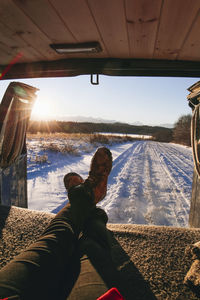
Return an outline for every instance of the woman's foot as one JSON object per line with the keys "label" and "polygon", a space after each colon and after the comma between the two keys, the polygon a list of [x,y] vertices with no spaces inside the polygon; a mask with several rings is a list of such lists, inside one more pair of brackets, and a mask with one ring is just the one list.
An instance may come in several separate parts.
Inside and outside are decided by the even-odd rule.
{"label": "woman's foot", "polygon": [[67,174],[64,177],[64,184],[67,191],[72,187],[78,186],[79,185],[84,182],[83,178],[78,174],[74,172],[71,172]]}
{"label": "woman's foot", "polygon": [[105,147],[102,147],[97,150],[92,159],[88,178],[85,181],[84,185],[92,188],[94,195],[95,203],[97,203],[102,200],[105,196],[107,191],[107,180],[112,168],[112,155],[109,149]]}

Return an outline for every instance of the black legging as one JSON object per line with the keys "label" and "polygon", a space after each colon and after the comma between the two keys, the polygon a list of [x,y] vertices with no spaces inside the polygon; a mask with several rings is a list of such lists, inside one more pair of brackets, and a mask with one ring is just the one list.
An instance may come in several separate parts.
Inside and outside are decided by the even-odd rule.
{"label": "black legging", "polygon": [[[1,269],[0,274],[0,299],[16,295],[17,299],[25,299],[29,300],[34,299],[62,299],[68,295],[73,284],[76,279],[79,272],[79,256],[77,244],[79,235],[85,225],[86,220],[88,220],[95,208],[92,194],[85,189],[84,185],[80,185],[70,190],[69,197],[71,204],[66,205],[55,217],[38,240],[27,249],[13,259],[11,262]],[[62,288],[65,282],[65,289]]]}

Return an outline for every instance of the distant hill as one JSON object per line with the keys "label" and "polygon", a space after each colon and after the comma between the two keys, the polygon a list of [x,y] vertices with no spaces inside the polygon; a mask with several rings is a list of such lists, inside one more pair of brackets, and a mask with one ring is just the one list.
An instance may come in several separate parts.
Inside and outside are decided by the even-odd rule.
{"label": "distant hill", "polygon": [[80,122],[78,123],[82,122],[97,123],[114,123],[117,121],[115,120],[108,120],[100,118],[89,117],[79,116],[60,116],[58,117],[54,117],[54,119],[58,121],[73,122]]}
{"label": "distant hill", "polygon": [[[101,118],[96,118],[89,116],[90,117],[80,116],[70,116],[64,115],[62,116],[54,116],[52,120],[52,118],[48,119],[52,121],[54,120],[59,121],[69,122],[73,122],[86,123],[84,122],[91,123],[117,123],[117,121],[115,120],[109,120]],[[174,124],[171,124],[168,123],[164,124],[158,124],[160,125],[154,124],[148,124],[147,126],[153,127],[156,126],[160,127],[173,128]],[[127,123],[127,124],[139,126],[144,126],[145,124],[139,121],[134,121],[136,122]],[[34,119],[34,117],[33,115],[32,121],[38,121],[38,118]]]}
{"label": "distant hill", "polygon": [[171,124],[167,123],[165,124],[160,124],[161,127],[170,128],[174,128],[174,124]]}

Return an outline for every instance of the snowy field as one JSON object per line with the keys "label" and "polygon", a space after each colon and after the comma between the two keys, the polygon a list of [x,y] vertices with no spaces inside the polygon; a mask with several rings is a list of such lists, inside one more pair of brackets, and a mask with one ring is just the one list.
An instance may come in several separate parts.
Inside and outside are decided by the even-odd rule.
{"label": "snowy field", "polygon": [[[146,140],[152,139],[152,136],[150,135],[132,134],[116,133],[112,133],[112,135],[121,136],[129,136],[135,138],[140,138]],[[111,133],[102,132],[98,133],[100,132],[96,132],[96,134],[109,135],[111,135]]]}
{"label": "snowy field", "polygon": [[[113,155],[113,168],[109,177],[108,190],[107,196],[99,205],[107,211],[110,223],[128,223],[161,225],[185,227],[188,226],[188,218],[191,194],[193,169],[193,165],[191,148],[173,144],[159,143],[151,141],[136,141],[120,144],[116,144],[109,147]],[[37,141],[31,140],[28,143],[28,205],[30,209],[40,210],[48,212],[56,213],[64,206],[67,201],[67,195],[63,183],[63,176],[67,173],[73,171],[79,173],[83,178],[87,178],[91,158],[95,151],[95,147],[86,152],[83,144],[78,145],[79,151],[79,155],[63,154],[59,152],[39,149]],[[41,163],[36,162],[31,158],[36,154],[39,156],[44,155],[48,156],[48,161]]]}

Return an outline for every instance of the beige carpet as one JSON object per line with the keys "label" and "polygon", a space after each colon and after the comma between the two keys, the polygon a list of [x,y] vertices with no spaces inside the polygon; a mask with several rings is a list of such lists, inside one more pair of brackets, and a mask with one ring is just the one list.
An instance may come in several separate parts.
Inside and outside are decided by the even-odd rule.
{"label": "beige carpet", "polygon": [[[200,240],[200,229],[187,229],[167,227],[151,226],[133,225],[109,224],[108,227],[113,235],[112,242],[112,253],[114,264],[119,279],[117,286],[126,299],[134,300],[151,299],[199,299],[198,296],[183,284],[183,280],[191,265],[191,261],[189,257],[185,256],[185,248],[189,245]],[[0,268],[7,263],[17,254],[37,239],[54,215],[40,212],[32,211],[15,207],[11,208],[0,206],[0,234],[1,238],[0,243]],[[109,274],[111,280],[112,274]],[[103,271],[101,276],[104,276]],[[106,277],[105,280],[110,280]]]}

